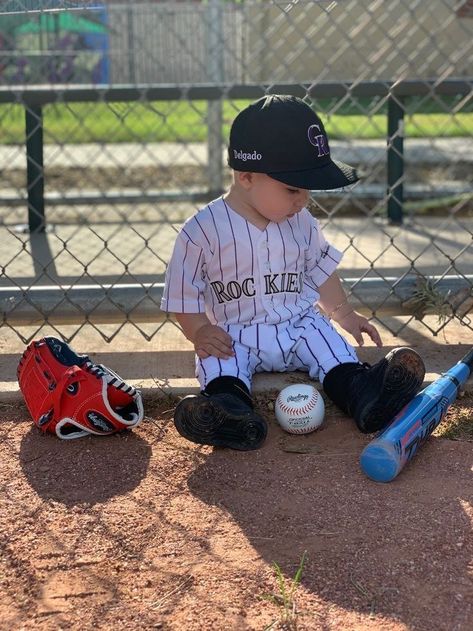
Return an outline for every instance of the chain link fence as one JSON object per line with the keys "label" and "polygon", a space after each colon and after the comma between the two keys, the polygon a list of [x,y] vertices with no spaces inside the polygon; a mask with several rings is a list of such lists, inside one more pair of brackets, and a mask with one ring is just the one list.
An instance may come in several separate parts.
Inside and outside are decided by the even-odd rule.
{"label": "chain link fence", "polygon": [[[9,0],[0,6],[0,297],[4,327],[10,327],[26,344],[47,326],[68,341],[85,327],[93,327],[109,341],[129,322],[148,340],[159,334],[168,318],[159,308],[165,270],[179,226],[201,206],[222,192],[230,180],[225,164],[225,144],[232,119],[250,101],[269,92],[300,95],[320,114],[328,130],[333,155],[357,166],[364,179],[348,191],[313,192],[312,207],[330,241],[345,253],[339,272],[354,304],[396,333],[416,317],[435,335],[454,318],[472,330],[473,278],[473,95],[473,2],[455,0],[400,0],[278,1],[86,2]],[[394,325],[391,314],[405,316]]]}

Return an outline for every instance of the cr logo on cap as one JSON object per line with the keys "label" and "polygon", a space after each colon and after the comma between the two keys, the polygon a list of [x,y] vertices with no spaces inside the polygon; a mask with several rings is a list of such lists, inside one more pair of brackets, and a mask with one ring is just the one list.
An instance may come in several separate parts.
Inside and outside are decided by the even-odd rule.
{"label": "cr logo on cap", "polygon": [[326,136],[322,133],[319,125],[313,123],[308,129],[308,138],[310,143],[317,148],[319,157],[329,155],[329,151],[328,142]]}

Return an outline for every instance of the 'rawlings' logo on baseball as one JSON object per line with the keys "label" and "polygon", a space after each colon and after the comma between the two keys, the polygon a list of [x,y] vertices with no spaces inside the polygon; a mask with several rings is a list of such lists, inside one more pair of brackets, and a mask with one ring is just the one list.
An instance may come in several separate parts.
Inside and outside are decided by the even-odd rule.
{"label": "'rawlings' logo on baseball", "polygon": [[293,406],[289,405],[289,402],[294,403],[298,403],[302,401],[306,401],[310,396],[300,393],[296,395],[289,395],[285,401],[282,396],[278,395],[277,402],[282,412],[292,417],[296,416],[299,417],[306,414],[312,410],[317,402],[318,394],[316,390],[314,390],[309,400],[302,406]]}
{"label": "'rawlings' logo on baseball", "polygon": [[309,396],[309,395],[298,394],[297,396],[289,396],[287,399],[288,403],[289,401],[294,402],[299,402],[303,400],[307,400]]}

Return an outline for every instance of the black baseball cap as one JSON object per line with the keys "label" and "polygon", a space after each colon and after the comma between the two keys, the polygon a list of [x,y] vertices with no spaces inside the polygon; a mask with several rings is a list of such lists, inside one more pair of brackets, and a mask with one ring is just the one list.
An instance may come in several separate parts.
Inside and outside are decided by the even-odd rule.
{"label": "black baseball cap", "polygon": [[342,162],[331,159],[327,135],[320,119],[314,111],[301,99],[290,95],[269,95],[261,98],[240,112],[235,119],[231,127],[228,152],[228,164],[234,170],[264,173],[277,180],[294,187],[310,190],[329,190],[343,187],[355,183],[358,179],[356,169]]}

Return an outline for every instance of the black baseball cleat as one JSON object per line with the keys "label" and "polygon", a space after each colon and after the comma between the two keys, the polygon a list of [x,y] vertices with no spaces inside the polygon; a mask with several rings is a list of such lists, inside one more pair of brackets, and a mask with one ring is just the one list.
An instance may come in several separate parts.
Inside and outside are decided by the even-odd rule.
{"label": "black baseball cleat", "polygon": [[351,385],[351,393],[349,407],[349,412],[362,432],[369,433],[378,431],[386,427],[402,408],[418,393],[422,386],[425,374],[425,368],[422,358],[413,350],[406,347],[395,348],[381,360],[373,366],[362,365],[361,370],[354,375]]}
{"label": "black baseball cleat", "polygon": [[174,421],[177,431],[185,438],[196,443],[214,446],[227,447],[238,450],[253,450],[259,448],[265,440],[267,433],[267,422],[249,406],[236,396],[225,393],[209,395],[190,395],[181,400],[176,407],[174,415]]}

